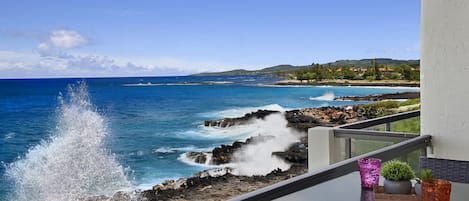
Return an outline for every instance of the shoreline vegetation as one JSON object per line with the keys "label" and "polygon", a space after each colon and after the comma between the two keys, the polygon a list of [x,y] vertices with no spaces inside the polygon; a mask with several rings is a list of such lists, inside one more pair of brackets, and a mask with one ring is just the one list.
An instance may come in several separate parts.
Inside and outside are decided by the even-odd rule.
{"label": "shoreline vegetation", "polygon": [[[272,153],[272,155],[289,163],[291,167],[287,170],[275,169],[266,175],[240,176],[232,173],[233,169],[223,165],[231,162],[233,153],[250,144],[268,140],[271,136],[255,136],[242,141],[236,141],[229,145],[221,145],[208,152],[189,152],[184,155],[195,163],[217,165],[217,168],[201,171],[188,178],[181,178],[177,180],[168,180],[156,185],[152,189],[140,191],[137,195],[145,200],[151,201],[162,200],[180,201],[185,200],[204,200],[211,201],[226,200],[269,185],[303,174],[307,172],[307,129],[318,126],[334,126],[392,114],[419,109],[420,105],[420,92],[406,92],[404,93],[386,94],[358,97],[337,97],[338,100],[363,100],[378,101],[373,103],[364,105],[354,105],[339,107],[306,108],[282,112],[270,110],[258,110],[237,118],[228,118],[206,121],[203,126],[223,128],[251,123],[254,119],[263,119],[267,116],[278,113],[283,114],[288,123],[287,127],[294,128],[300,135],[300,141],[292,144],[286,150]],[[100,196],[84,198],[83,201],[119,200],[131,200],[131,196],[123,192],[118,192],[111,198]],[[419,120],[411,122],[405,122],[405,127],[418,127]],[[373,151],[368,146],[356,152]],[[402,100],[397,101],[392,99]]]}
{"label": "shoreline vegetation", "polygon": [[420,87],[420,81],[397,80],[359,80],[337,79],[330,79],[318,81],[312,80],[296,80],[291,79],[287,80],[282,80],[275,83],[275,85],[292,86],[298,85],[313,86],[367,86],[388,87]]}
{"label": "shoreline vegetation", "polygon": [[310,65],[295,66],[291,65],[279,65],[258,70],[247,70],[241,69],[223,72],[205,73],[193,74],[193,76],[232,76],[255,75],[269,75],[284,79],[275,83],[277,85],[316,85],[321,86],[325,85],[332,86],[387,86],[394,87],[398,86],[407,87],[420,87],[420,60],[398,60],[383,58],[376,58],[374,59],[348,60],[340,60],[323,64],[313,63]]}

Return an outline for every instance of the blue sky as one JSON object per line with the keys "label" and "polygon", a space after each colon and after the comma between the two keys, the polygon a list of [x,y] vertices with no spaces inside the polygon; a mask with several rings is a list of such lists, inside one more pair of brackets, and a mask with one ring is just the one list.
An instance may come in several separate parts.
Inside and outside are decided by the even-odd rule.
{"label": "blue sky", "polygon": [[29,77],[151,76],[182,75],[198,72],[217,71],[242,68],[247,69],[256,69],[281,64],[303,65],[313,63],[323,63],[343,59],[356,59],[382,57],[400,59],[419,59],[420,0],[303,0],[278,1],[274,0],[257,1],[251,0],[214,1],[164,0],[132,1],[28,1],[16,0],[0,2],[0,78]]}

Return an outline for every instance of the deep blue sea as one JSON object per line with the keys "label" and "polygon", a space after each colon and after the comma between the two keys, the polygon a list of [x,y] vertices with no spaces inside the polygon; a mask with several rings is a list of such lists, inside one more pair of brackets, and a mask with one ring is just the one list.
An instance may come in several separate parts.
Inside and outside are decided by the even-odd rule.
{"label": "deep blue sea", "polygon": [[[270,85],[278,79],[267,76],[245,76],[199,77],[177,77],[111,78],[76,79],[34,79],[0,80],[0,174],[0,200],[7,200],[7,194],[12,195],[22,185],[45,185],[42,180],[67,179],[67,172],[76,169],[111,167],[123,167],[128,181],[134,186],[146,188],[166,180],[189,176],[208,167],[192,165],[179,159],[182,154],[189,151],[209,150],[223,143],[228,143],[254,135],[251,130],[231,128],[227,129],[205,128],[203,124],[204,120],[241,116],[256,109],[290,109],[306,107],[335,106],[358,104],[350,101],[332,101],[331,97],[401,92],[419,90],[414,88],[358,87],[282,87]],[[95,167],[81,166],[68,167],[69,162],[67,158],[73,156],[80,160],[103,163]],[[80,102],[82,97],[74,100],[79,92],[89,100],[89,104]],[[84,147],[91,150],[97,147],[95,155],[79,151]],[[88,89],[84,92],[77,89],[80,81],[85,83]],[[93,135],[76,138],[73,133],[93,133]],[[58,169],[53,169],[55,160],[62,162]],[[115,159],[116,164],[103,164],[108,160]],[[83,115],[88,115],[78,120],[69,120]],[[67,88],[71,84],[75,85],[69,92]],[[109,155],[101,159],[100,154]],[[31,179],[31,177],[41,177],[41,179]],[[77,156],[68,152],[77,152]]]}

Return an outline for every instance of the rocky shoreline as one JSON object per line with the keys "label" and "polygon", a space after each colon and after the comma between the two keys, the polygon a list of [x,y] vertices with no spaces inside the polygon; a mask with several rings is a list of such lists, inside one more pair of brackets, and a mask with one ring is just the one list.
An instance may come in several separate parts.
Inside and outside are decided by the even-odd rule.
{"label": "rocky shoreline", "polygon": [[258,110],[258,111],[245,114],[243,117],[233,118],[227,118],[216,120],[208,120],[204,122],[204,126],[209,126],[228,127],[236,125],[240,125],[248,123],[250,120],[255,119],[263,119],[267,116],[271,114],[278,113],[280,113],[280,111],[266,110]]}
{"label": "rocky shoreline", "polygon": [[[282,113],[280,111],[264,110],[255,111],[238,118],[227,118],[216,120],[205,121],[204,125],[210,127],[217,127],[224,128],[232,126],[249,124],[256,119],[264,119],[268,116],[274,114],[282,114],[288,123],[288,127],[298,130],[301,135],[300,141],[292,144],[284,151],[272,152],[272,155],[282,159],[292,165],[289,169],[284,171],[277,169],[264,176],[239,176],[232,173],[233,169],[229,167],[225,167],[222,165],[232,162],[233,154],[244,147],[251,144],[269,140],[273,136],[254,136],[249,138],[244,141],[236,141],[229,145],[221,145],[208,152],[189,152],[185,155],[196,163],[215,165],[220,165],[218,169],[211,169],[200,172],[188,178],[183,178],[176,180],[168,180],[160,184],[156,185],[151,189],[138,192],[138,198],[131,198],[132,196],[122,192],[116,193],[112,198],[108,198],[101,196],[84,199],[83,201],[96,201],[107,200],[113,201],[136,200],[146,200],[150,201],[163,200],[173,201],[192,200],[201,200],[212,201],[225,200],[299,175],[307,172],[307,156],[308,152],[307,135],[306,136],[307,129],[317,126],[335,126],[339,125],[367,119],[367,115],[360,104],[355,106],[333,107],[308,108],[286,111]],[[405,93],[387,94],[359,97],[339,97],[338,100],[365,100],[369,101],[393,99],[403,99],[419,97],[419,93]]]}
{"label": "rocky shoreline", "polygon": [[149,201],[158,201],[156,200],[171,201],[198,200],[211,201],[219,201],[229,199],[248,192],[288,179],[307,172],[307,167],[303,165],[293,165],[288,171],[274,170],[270,173],[264,176],[239,176],[227,173],[222,176],[202,176],[205,171],[194,176],[186,179],[181,183],[174,185],[175,181],[169,181],[161,185],[157,185],[151,190],[146,190],[141,195]]}

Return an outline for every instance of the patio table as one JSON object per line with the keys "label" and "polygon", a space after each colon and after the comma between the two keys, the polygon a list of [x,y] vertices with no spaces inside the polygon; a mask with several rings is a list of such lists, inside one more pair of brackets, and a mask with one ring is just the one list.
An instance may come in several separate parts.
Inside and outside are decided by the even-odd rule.
{"label": "patio table", "polygon": [[[287,195],[274,200],[279,201],[299,201],[303,200],[312,201],[373,201],[374,199],[373,191],[371,190],[362,189],[360,182],[360,176],[358,171],[356,171],[346,175],[330,180],[308,188]],[[451,197],[451,201],[465,201],[469,200],[469,184],[452,182]],[[384,178],[380,177],[380,185],[382,185]]]}

